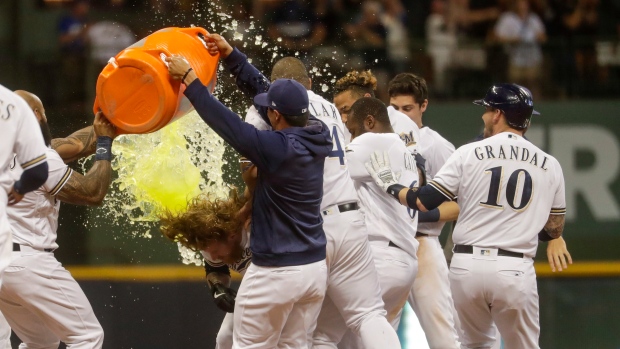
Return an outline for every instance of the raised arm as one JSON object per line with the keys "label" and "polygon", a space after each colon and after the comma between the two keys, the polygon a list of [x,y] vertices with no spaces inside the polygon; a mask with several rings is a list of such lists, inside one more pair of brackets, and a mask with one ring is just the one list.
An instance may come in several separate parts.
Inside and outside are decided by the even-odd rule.
{"label": "raised arm", "polygon": [[52,139],[51,146],[61,157],[65,163],[69,163],[78,159],[94,154],[96,147],[96,142],[97,138],[92,125],[79,130],[65,138],[58,138]]}
{"label": "raised arm", "polygon": [[94,128],[95,133],[99,135],[97,138],[96,150],[97,154],[95,163],[86,175],[74,172],[57,195],[58,199],[64,202],[79,205],[93,206],[100,205],[103,201],[111,182],[111,150],[112,140],[117,136],[114,127],[105,117],[100,111],[95,117]]}

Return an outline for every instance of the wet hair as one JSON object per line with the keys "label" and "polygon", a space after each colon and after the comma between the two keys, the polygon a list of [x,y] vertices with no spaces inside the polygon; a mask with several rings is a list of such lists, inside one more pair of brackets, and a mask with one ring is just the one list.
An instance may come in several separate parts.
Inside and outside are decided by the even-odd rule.
{"label": "wet hair", "polygon": [[207,194],[202,194],[188,202],[186,209],[182,212],[173,212],[169,210],[164,211],[159,215],[160,221],[160,228],[163,235],[169,239],[195,251],[205,250],[209,243],[216,241],[227,241],[229,233],[236,232],[240,232],[244,223],[237,218],[238,213],[245,203],[245,199],[239,196],[237,190],[233,188],[231,191],[228,199],[211,199]]}
{"label": "wet hair", "polygon": [[291,79],[298,82],[303,85],[306,89],[310,89],[311,85],[311,81],[309,77],[305,66],[303,62],[297,58],[293,57],[284,57],[276,62],[272,68],[271,77],[271,81],[284,78],[285,79]]}
{"label": "wet hair", "polygon": [[412,96],[415,102],[421,105],[428,97],[428,88],[425,79],[412,73],[400,73],[391,80],[388,85],[388,93],[390,97],[393,97],[401,95],[407,95]]}
{"label": "wet hair", "polygon": [[380,100],[373,97],[362,97],[355,102],[351,107],[349,118],[350,120],[363,128],[363,124],[366,117],[369,115],[373,116],[378,123],[384,126],[390,126],[390,121],[386,105]]}
{"label": "wet hair", "polygon": [[370,70],[360,72],[355,70],[349,72],[337,81],[334,88],[335,89],[334,96],[336,96],[345,91],[350,91],[354,97],[359,98],[363,97],[367,92],[373,98],[375,95],[374,91],[377,87],[377,80]]}

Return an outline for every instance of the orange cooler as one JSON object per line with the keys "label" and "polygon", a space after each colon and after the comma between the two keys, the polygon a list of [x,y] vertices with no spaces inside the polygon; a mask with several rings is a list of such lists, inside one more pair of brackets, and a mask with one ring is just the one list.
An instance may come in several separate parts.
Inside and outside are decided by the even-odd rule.
{"label": "orange cooler", "polygon": [[185,28],[172,27],[159,30],[122,51],[110,60],[98,77],[94,107],[96,113],[100,108],[108,118],[117,128],[120,133],[148,133],[156,131],[194,109],[183,93],[185,86],[178,80],[173,80],[169,74],[165,57],[178,54],[186,58],[200,79],[204,83],[213,91],[215,87],[218,62],[218,56],[212,56],[208,53],[204,39],[208,32],[201,27]]}

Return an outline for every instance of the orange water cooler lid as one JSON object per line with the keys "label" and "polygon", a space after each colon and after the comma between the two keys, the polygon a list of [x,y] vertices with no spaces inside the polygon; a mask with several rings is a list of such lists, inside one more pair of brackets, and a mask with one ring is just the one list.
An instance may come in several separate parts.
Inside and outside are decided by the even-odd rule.
{"label": "orange water cooler lid", "polygon": [[185,87],[181,82],[170,77],[165,58],[173,54],[178,54],[186,58],[202,82],[213,91],[215,87],[218,58],[210,55],[206,49],[204,40],[207,30],[195,26],[194,28],[165,28],[150,35],[122,51],[110,60],[99,75],[96,88],[96,98],[93,109],[96,113],[100,108],[120,133],[147,133],[156,131],[191,110],[188,102],[183,93]]}

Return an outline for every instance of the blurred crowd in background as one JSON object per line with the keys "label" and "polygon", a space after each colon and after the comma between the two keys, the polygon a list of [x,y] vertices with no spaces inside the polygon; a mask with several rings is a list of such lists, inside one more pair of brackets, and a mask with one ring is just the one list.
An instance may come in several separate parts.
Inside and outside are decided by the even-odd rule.
{"label": "blurred crowd in background", "polygon": [[[62,74],[56,90],[65,92],[53,102],[93,100],[97,75],[110,57],[139,39],[162,27],[197,25],[218,30],[219,13],[237,24],[236,32],[243,35],[243,41],[233,41],[267,72],[274,57],[264,46],[251,43],[258,37],[270,47],[278,46],[280,55],[298,55],[311,67],[328,67],[336,78],[352,69],[371,69],[379,81],[378,97],[386,100],[385,85],[398,72],[411,71],[426,78],[432,98],[455,99],[477,97],[483,94],[486,86],[493,82],[508,81],[523,84],[533,91],[535,99],[617,97],[620,90],[620,0],[230,0],[208,1],[173,0],[37,0],[40,8],[52,10],[62,7],[63,13],[58,20],[58,42],[61,54]],[[225,35],[231,41],[236,33],[229,31]]]}

